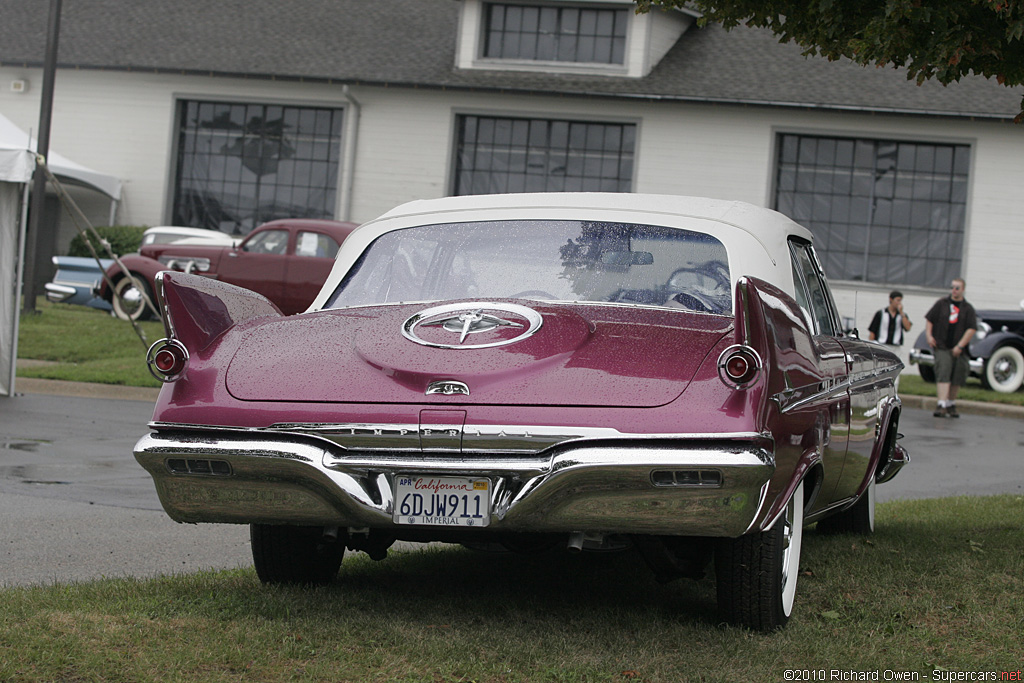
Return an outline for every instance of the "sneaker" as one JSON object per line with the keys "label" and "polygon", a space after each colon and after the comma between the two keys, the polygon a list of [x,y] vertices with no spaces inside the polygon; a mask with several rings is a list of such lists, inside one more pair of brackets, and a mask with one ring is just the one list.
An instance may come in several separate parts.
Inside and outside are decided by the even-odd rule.
{"label": "sneaker", "polygon": [[939,418],[944,418],[948,416],[946,408],[939,406],[938,405],[933,413],[933,416]]}
{"label": "sneaker", "polygon": [[960,416],[956,408],[955,404],[949,406],[946,410],[948,417],[953,418],[959,418]]}

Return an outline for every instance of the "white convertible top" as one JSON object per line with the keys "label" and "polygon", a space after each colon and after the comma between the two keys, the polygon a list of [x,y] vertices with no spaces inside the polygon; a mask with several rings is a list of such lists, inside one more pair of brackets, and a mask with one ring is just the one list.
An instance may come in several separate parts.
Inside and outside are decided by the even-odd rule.
{"label": "white convertible top", "polygon": [[787,242],[792,237],[812,241],[811,232],[778,212],[744,202],[685,196],[617,193],[520,193],[493,195],[474,195],[412,201],[399,206],[357,228],[343,243],[333,270],[310,310],[319,310],[361,254],[375,239],[388,232],[422,225],[509,220],[578,220],[655,225],[703,232],[718,238],[728,250],[732,281],[743,275],[757,276],[793,294],[794,289]]}

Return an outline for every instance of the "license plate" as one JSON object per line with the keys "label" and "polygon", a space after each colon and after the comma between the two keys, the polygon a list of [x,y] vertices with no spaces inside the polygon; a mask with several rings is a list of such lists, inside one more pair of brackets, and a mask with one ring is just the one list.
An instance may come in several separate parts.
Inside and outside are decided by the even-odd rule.
{"label": "license plate", "polygon": [[425,476],[419,475],[397,475],[394,481],[394,506],[393,519],[395,523],[406,525],[460,526],[486,527],[489,523],[491,480],[478,478]]}

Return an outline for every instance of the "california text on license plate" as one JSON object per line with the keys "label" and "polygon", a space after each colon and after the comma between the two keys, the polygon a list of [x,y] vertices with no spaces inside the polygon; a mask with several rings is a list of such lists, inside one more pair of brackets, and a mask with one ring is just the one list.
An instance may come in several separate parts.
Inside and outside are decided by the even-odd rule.
{"label": "california text on license plate", "polygon": [[398,524],[483,527],[489,525],[490,497],[490,481],[486,479],[462,477],[445,477],[414,475],[397,475],[394,481],[394,507],[393,520]]}

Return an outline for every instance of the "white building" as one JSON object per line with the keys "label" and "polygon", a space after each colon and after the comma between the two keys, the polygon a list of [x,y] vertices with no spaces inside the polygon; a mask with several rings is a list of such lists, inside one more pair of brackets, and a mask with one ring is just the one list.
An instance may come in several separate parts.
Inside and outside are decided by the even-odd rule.
{"label": "white building", "polygon": [[[844,314],[855,315],[862,331],[891,288],[900,288],[919,332],[925,311],[956,275],[967,278],[969,299],[982,308],[1014,308],[1023,296],[1024,126],[1012,124],[1024,93],[977,77],[946,88],[932,81],[919,87],[900,71],[808,58],[759,29],[698,28],[692,15],[677,11],[637,15],[628,1],[337,0],[141,3],[124,0],[78,0],[63,7],[51,145],[70,157],[126,182],[117,222],[128,224],[178,223],[245,233],[260,222],[285,215],[305,215],[364,221],[408,199],[494,191],[587,189],[700,195],[741,200],[776,208],[812,229]],[[48,5],[34,0],[0,0],[0,112],[26,130],[37,126]],[[103,224],[110,209],[103,198],[80,197]]]}

